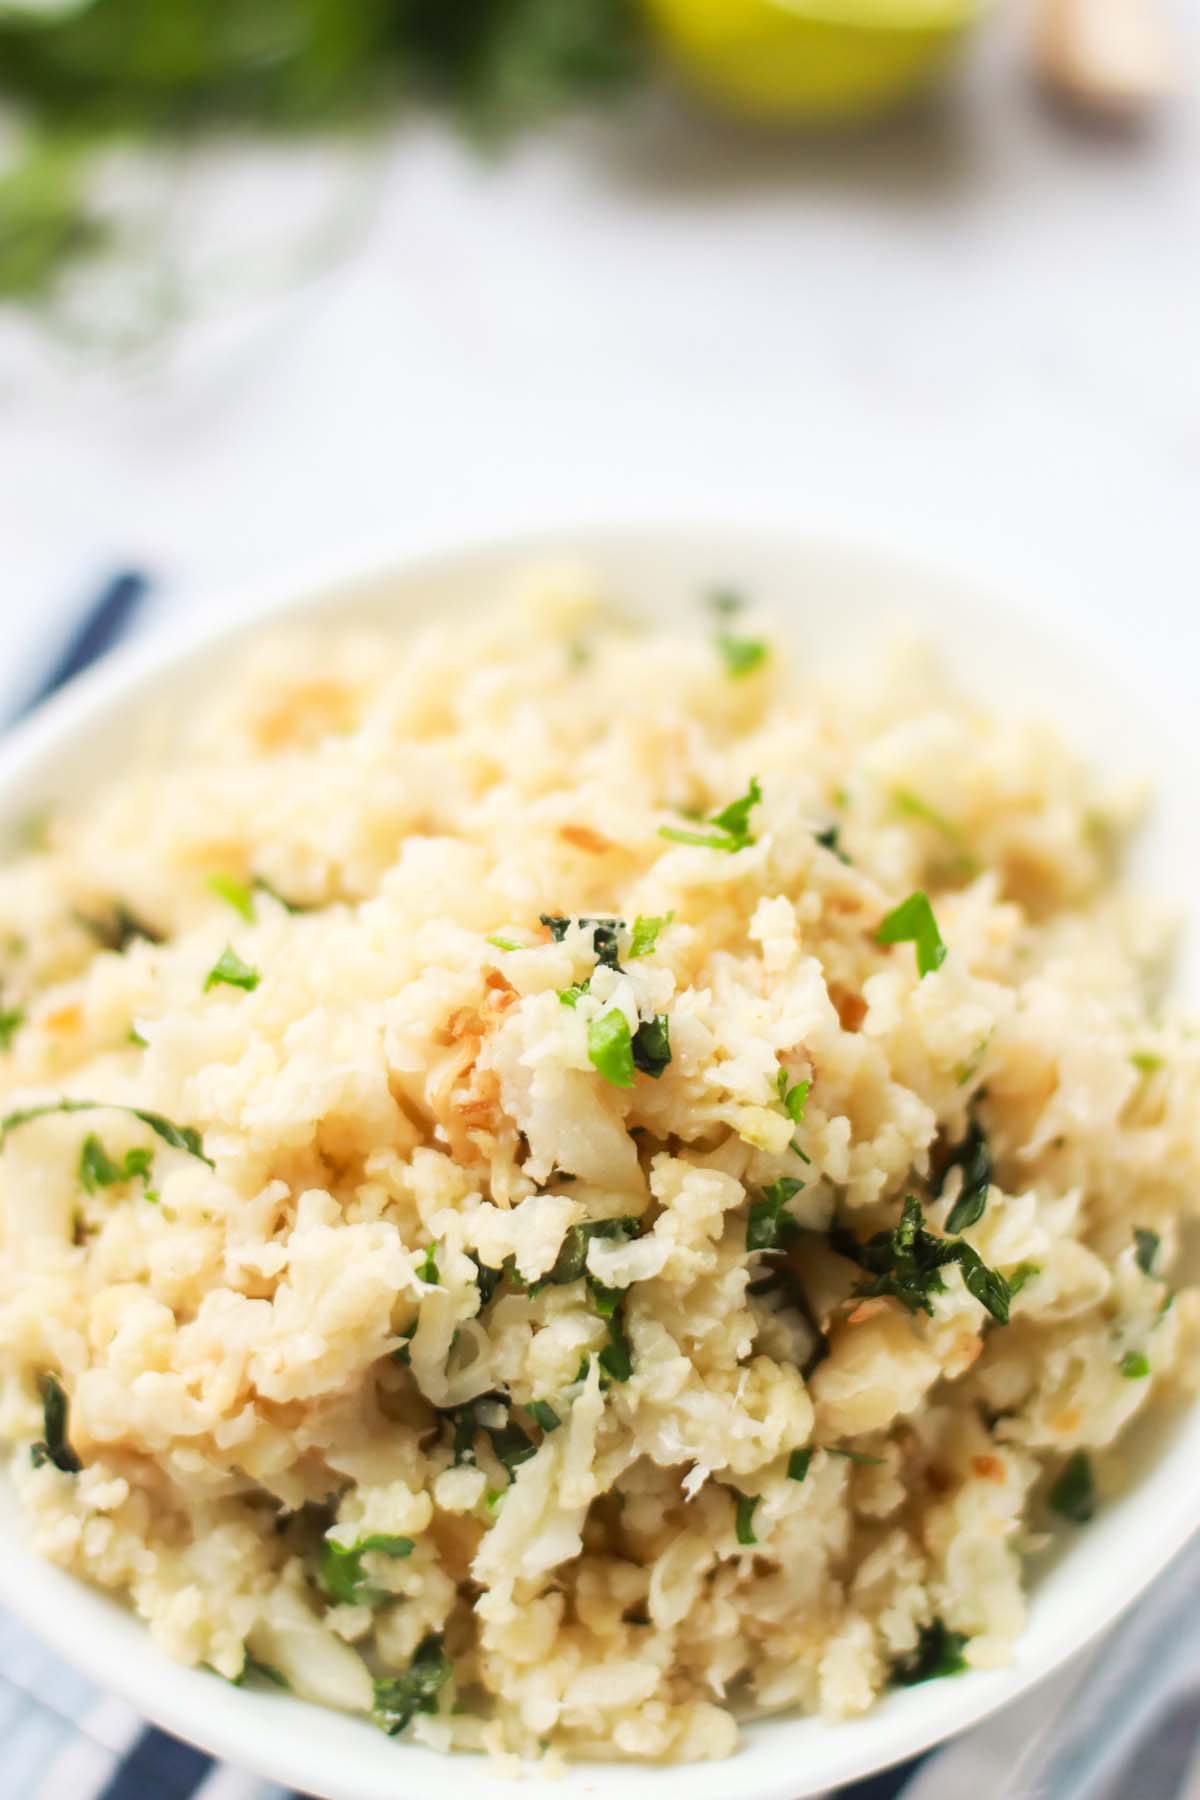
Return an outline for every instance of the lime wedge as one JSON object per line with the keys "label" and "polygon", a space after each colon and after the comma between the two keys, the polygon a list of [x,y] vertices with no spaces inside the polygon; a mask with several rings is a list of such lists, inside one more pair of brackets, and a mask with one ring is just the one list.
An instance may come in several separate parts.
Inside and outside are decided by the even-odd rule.
{"label": "lime wedge", "polygon": [[980,12],[975,0],[642,0],[669,57],[694,87],[726,110],[763,121],[814,123],[862,120],[884,112],[935,80]]}

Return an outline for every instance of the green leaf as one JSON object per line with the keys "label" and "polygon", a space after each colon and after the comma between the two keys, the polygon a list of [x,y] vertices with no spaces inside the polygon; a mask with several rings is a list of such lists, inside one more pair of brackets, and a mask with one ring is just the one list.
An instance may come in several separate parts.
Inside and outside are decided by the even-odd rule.
{"label": "green leaf", "polygon": [[787,1114],[794,1124],[802,1123],[805,1106],[811,1087],[811,1081],[806,1079],[789,1088],[787,1072],[781,1068],[777,1076],[777,1091]]}
{"label": "green leaf", "polygon": [[667,1014],[658,1014],[652,1018],[641,1022],[632,1037],[631,1052],[634,1065],[639,1070],[655,1079],[659,1078],[672,1059],[669,1037],[669,1022]]}
{"label": "green leaf", "polygon": [[843,1227],[836,1227],[830,1234],[831,1248],[859,1264],[871,1278],[856,1285],[855,1294],[862,1298],[882,1296],[898,1299],[908,1310],[933,1314],[932,1295],[944,1290],[940,1270],[951,1263],[958,1263],[967,1289],[1001,1325],[1009,1322],[1010,1289],[1001,1274],[987,1267],[975,1251],[963,1241],[939,1238],[925,1230],[921,1205],[914,1196],[905,1199],[900,1225],[861,1242]]}
{"label": "green leaf", "polygon": [[798,1230],[797,1222],[785,1210],[791,1199],[804,1188],[805,1183],[789,1176],[763,1187],[763,1199],[752,1204],[749,1210],[746,1237],[747,1252],[777,1249],[787,1242]]}
{"label": "green leaf", "polygon": [[1127,1379],[1141,1379],[1150,1376],[1150,1364],[1145,1354],[1131,1349],[1125,1353],[1120,1364],[1120,1373]]}
{"label": "green leaf", "polygon": [[375,1680],[373,1716],[389,1735],[395,1735],[405,1728],[417,1712],[436,1713],[438,1697],[453,1675],[453,1665],[445,1653],[441,1634],[431,1634],[420,1643],[405,1674],[399,1677]]}
{"label": "green leaf", "polygon": [[250,887],[233,875],[218,872],[209,876],[206,884],[211,892],[231,907],[246,923],[253,924],[255,919],[253,891]]}
{"label": "green leaf", "polygon": [[745,1546],[754,1546],[758,1541],[753,1529],[753,1515],[760,1502],[761,1496],[736,1493],[735,1498],[735,1533],[738,1544]]}
{"label": "green leaf", "polygon": [[589,991],[589,981],[581,984],[575,984],[568,988],[558,991],[558,998],[560,1003],[573,1009],[577,1006],[579,998]]}
{"label": "green leaf", "polygon": [[1138,1268],[1146,1275],[1153,1275],[1155,1263],[1161,1243],[1159,1234],[1151,1230],[1138,1227],[1134,1229],[1135,1251],[1135,1258]]}
{"label": "green leaf", "polygon": [[24,1023],[26,1015],[21,1008],[4,1009],[0,1007],[0,1051],[8,1051],[11,1047],[14,1036]]}
{"label": "green leaf", "polygon": [[619,1304],[608,1321],[609,1343],[600,1351],[598,1360],[602,1369],[611,1380],[622,1383],[630,1378],[632,1371],[632,1349],[625,1331],[622,1313],[623,1309]]}
{"label": "green leaf", "polygon": [[519,942],[499,935],[489,935],[486,941],[491,945],[505,952],[516,951],[523,947]]}
{"label": "green leaf", "polygon": [[1130,1061],[1135,1068],[1141,1072],[1147,1074],[1153,1073],[1163,1067],[1165,1059],[1159,1054],[1147,1051],[1141,1051],[1131,1054]]}
{"label": "green leaf", "polygon": [[884,1458],[849,1449],[834,1447],[826,1447],[826,1455],[837,1457],[855,1464],[865,1466],[886,1466]]}
{"label": "green leaf", "polygon": [[437,1259],[438,1244],[434,1242],[427,1246],[422,1262],[418,1265],[417,1272],[419,1278],[430,1285],[440,1285],[440,1278]]}
{"label": "green leaf", "polygon": [[407,1537],[375,1533],[362,1537],[349,1546],[328,1537],[322,1539],[319,1552],[318,1573],[321,1585],[328,1597],[338,1604],[354,1605],[359,1604],[376,1605],[389,1596],[370,1586],[361,1566],[366,1553],[374,1552],[401,1559],[410,1556],[414,1547],[413,1540]]}
{"label": "green leaf", "polygon": [[205,1154],[200,1133],[190,1126],[179,1127],[161,1114],[112,1102],[85,1100],[64,1099],[15,1110],[0,1119],[0,1153],[12,1131],[36,1119],[56,1114],[71,1114],[102,1110],[122,1112],[139,1120],[171,1147],[181,1150],[212,1167],[212,1160]]}
{"label": "green leaf", "polygon": [[551,1433],[562,1424],[558,1414],[549,1403],[539,1400],[534,1400],[526,1403],[525,1410],[543,1432]]}
{"label": "green leaf", "polygon": [[205,980],[204,989],[206,993],[218,985],[227,985],[249,992],[256,990],[261,978],[259,972],[244,962],[229,944],[224,949]]}
{"label": "green leaf", "polygon": [[840,846],[840,825],[835,822],[813,834],[817,844],[828,850],[840,860],[843,864],[850,865],[850,859]]}
{"label": "green leaf", "polygon": [[967,1667],[963,1652],[969,1640],[965,1635],[949,1630],[939,1618],[922,1627],[915,1650],[895,1664],[892,1671],[892,1679],[898,1685],[909,1686],[963,1672]]}
{"label": "green leaf", "polygon": [[553,942],[563,942],[571,925],[591,929],[592,947],[598,964],[619,971],[619,933],[626,928],[621,918],[574,917],[542,914],[539,921],[550,930]]}
{"label": "green leaf", "polygon": [[1076,1451],[1068,1460],[1047,1496],[1049,1506],[1062,1517],[1072,1523],[1081,1524],[1089,1522],[1094,1515],[1096,1502],[1094,1479],[1090,1457],[1083,1451]]}
{"label": "green leaf", "polygon": [[875,941],[882,946],[911,941],[915,944],[918,971],[922,978],[940,968],[948,951],[941,937],[927,894],[917,890],[886,915],[875,932]]}
{"label": "green leaf", "polygon": [[625,1015],[618,1009],[614,1008],[595,1017],[588,1023],[587,1046],[589,1060],[607,1082],[618,1088],[631,1088],[634,1084],[634,1063],[631,1032]]}
{"label": "green leaf", "polygon": [[948,1159],[936,1189],[937,1196],[941,1195],[951,1169],[957,1167],[963,1172],[960,1192],[946,1220],[946,1231],[956,1235],[978,1222],[985,1212],[993,1171],[989,1145],[985,1134],[977,1120],[972,1119],[966,1135]]}
{"label": "green leaf", "polygon": [[628,959],[635,960],[643,958],[651,954],[655,948],[660,934],[674,919],[674,911],[662,916],[648,916],[638,915],[634,921]]}
{"label": "green leaf", "polygon": [[803,1482],[807,1475],[814,1453],[814,1449],[811,1445],[791,1451],[789,1456],[786,1473],[788,1479],[798,1482]]}
{"label": "green leaf", "polygon": [[750,813],[762,800],[761,788],[756,777],[751,777],[747,792],[706,821],[713,829],[706,832],[689,831],[669,826],[658,827],[658,835],[670,841],[732,853],[753,845],[756,841],[749,828]]}
{"label": "green leaf", "polygon": [[549,1272],[533,1285],[531,1293],[544,1285],[566,1285],[583,1278],[587,1273],[587,1249],[591,1238],[614,1238],[632,1240],[640,1234],[640,1221],[632,1216],[621,1216],[595,1221],[587,1221],[571,1226],[564,1235],[554,1264]]}
{"label": "green leaf", "polygon": [[122,1162],[118,1164],[109,1156],[99,1138],[89,1133],[82,1145],[79,1164],[79,1178],[87,1193],[95,1193],[99,1188],[112,1186],[148,1176],[153,1162],[152,1152],[144,1148],[133,1148],[127,1151]]}
{"label": "green leaf", "polygon": [[743,638],[726,631],[717,633],[715,643],[727,673],[733,679],[742,679],[763,665],[767,659],[770,649],[764,641]]}
{"label": "green leaf", "polygon": [[1007,1279],[1010,1299],[1015,1297],[1020,1292],[1027,1282],[1042,1273],[1041,1267],[1031,1262],[1022,1261]]}
{"label": "green leaf", "polygon": [[44,1438],[32,1446],[31,1457],[35,1468],[49,1462],[65,1474],[78,1474],[83,1468],[82,1462],[68,1441],[68,1401],[62,1385],[54,1374],[46,1372],[39,1379],[39,1388],[42,1402]]}

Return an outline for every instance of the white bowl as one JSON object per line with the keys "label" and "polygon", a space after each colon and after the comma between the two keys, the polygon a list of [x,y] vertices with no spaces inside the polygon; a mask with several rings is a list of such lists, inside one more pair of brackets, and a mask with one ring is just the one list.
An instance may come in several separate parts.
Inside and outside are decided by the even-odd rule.
{"label": "white bowl", "polygon": [[[529,562],[570,558],[596,568],[632,605],[657,614],[695,615],[696,597],[717,583],[734,583],[779,614],[784,627],[814,660],[865,650],[891,627],[911,627],[939,644],[955,677],[989,701],[1051,716],[1096,761],[1143,769],[1157,786],[1156,820],[1139,845],[1137,878],[1195,911],[1200,885],[1200,841],[1193,827],[1197,761],[1171,741],[1162,707],[1092,661],[1081,619],[1078,643],[1051,638],[1031,615],[981,595],[959,577],[903,563],[886,554],[753,528],[704,525],[585,530],[433,556],[379,573],[335,578],[221,607],[203,622],[127,648],[65,691],[0,746],[0,831],[56,798],[74,800],[125,760],[138,714],[180,707],[222,670],[230,644],[269,616],[415,619],[468,611]],[[809,1718],[783,1717],[751,1725],[733,1762],[660,1768],[623,1764],[577,1765],[553,1788],[557,1797],[622,1796],[626,1800],[799,1800],[903,1759],[971,1724],[1041,1679],[1111,1621],[1162,1568],[1200,1522],[1194,1471],[1200,1461],[1200,1407],[1142,1429],[1140,1483],[1068,1539],[1058,1557],[1036,1577],[1028,1624],[1010,1669],[964,1675],[890,1693],[865,1719],[831,1726]],[[368,1723],[324,1711],[285,1695],[245,1691],[170,1662],[122,1605],[35,1557],[10,1489],[0,1486],[0,1599],[83,1673],[132,1702],[161,1726],[265,1777],[334,1800],[442,1800],[449,1785],[477,1800],[512,1800],[514,1786],[480,1759],[446,1759],[381,1734]],[[1188,1001],[1198,995],[1195,916],[1180,985]]]}

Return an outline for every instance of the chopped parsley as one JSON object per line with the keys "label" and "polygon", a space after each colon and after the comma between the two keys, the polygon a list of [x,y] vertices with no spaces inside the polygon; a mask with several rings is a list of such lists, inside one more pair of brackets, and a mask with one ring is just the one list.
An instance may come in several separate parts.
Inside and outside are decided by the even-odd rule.
{"label": "chopped parsley", "polygon": [[958,1086],[966,1086],[979,1072],[987,1055],[992,1040],[993,1032],[989,1031],[976,1045],[968,1057],[956,1072],[955,1079]]}
{"label": "chopped parsley", "polygon": [[509,1268],[512,1259],[506,1259],[504,1265],[497,1269],[483,1263],[476,1253],[471,1252],[470,1257],[476,1268],[476,1282],[479,1290],[481,1309],[489,1304]]}
{"label": "chopped parsley", "polygon": [[419,1265],[417,1271],[418,1277],[424,1282],[432,1286],[440,1285],[440,1277],[437,1259],[437,1243],[432,1243],[426,1247],[422,1261]]}
{"label": "chopped parsley", "polygon": [[1138,1267],[1145,1275],[1153,1275],[1155,1263],[1161,1242],[1159,1234],[1151,1230],[1138,1227],[1134,1229],[1135,1259]]}
{"label": "chopped parsley", "polygon": [[921,978],[939,969],[945,960],[947,949],[939,931],[928,896],[919,889],[890,911],[881,922],[875,933],[875,941],[882,946],[911,941],[915,944],[918,971]]}
{"label": "chopped parsley", "polygon": [[1164,1067],[1164,1058],[1157,1053],[1146,1051],[1133,1052],[1129,1059],[1134,1068],[1143,1073],[1150,1074]]}
{"label": "chopped parsley", "polygon": [[798,1482],[803,1482],[807,1475],[814,1453],[814,1449],[811,1445],[791,1451],[789,1455],[786,1472],[788,1479]]}
{"label": "chopped parsley", "polygon": [[42,1403],[44,1438],[32,1445],[31,1456],[34,1467],[40,1467],[48,1462],[62,1472],[68,1474],[78,1474],[83,1468],[82,1462],[68,1441],[68,1401],[62,1385],[53,1373],[45,1373],[38,1379]]}
{"label": "chopped parsley", "polygon": [[106,949],[121,955],[133,941],[140,940],[159,945],[164,940],[160,933],[134,915],[121,901],[116,901],[107,917],[99,918],[81,914],[76,915],[78,922]]}
{"label": "chopped parsley", "polygon": [[337,1604],[354,1605],[358,1604],[375,1605],[387,1597],[385,1592],[371,1586],[362,1569],[362,1560],[366,1554],[373,1552],[396,1558],[408,1558],[414,1547],[413,1539],[404,1536],[376,1533],[362,1537],[349,1546],[327,1537],[322,1540],[319,1553],[318,1572],[321,1585],[328,1597]]}
{"label": "chopped parsley", "polygon": [[148,1177],[153,1163],[153,1152],[144,1147],[129,1149],[120,1163],[111,1159],[97,1135],[88,1133],[81,1148],[78,1174],[85,1191],[93,1195],[98,1189]]}
{"label": "chopped parsley", "polygon": [[524,1430],[510,1416],[504,1425],[499,1427],[485,1427],[494,1454],[512,1481],[516,1468],[535,1454],[537,1446]]}
{"label": "chopped parsley", "polygon": [[587,1048],[589,1060],[606,1081],[615,1087],[628,1089],[634,1086],[634,1062],[631,1031],[624,1013],[615,1008],[597,1016],[587,1024]]}
{"label": "chopped parsley", "polygon": [[813,833],[815,842],[823,848],[828,850],[846,865],[850,865],[850,858],[840,846],[840,825],[835,822]]}
{"label": "chopped parsley", "polygon": [[282,1690],[290,1691],[290,1684],[284,1675],[272,1666],[262,1662],[245,1652],[242,1670],[234,1682],[235,1687],[243,1685],[247,1679],[255,1677],[262,1679]]}
{"label": "chopped parsley", "polygon": [[1049,1507],[1071,1523],[1080,1524],[1089,1522],[1094,1515],[1096,1499],[1093,1473],[1090,1459],[1085,1451],[1076,1451],[1068,1460],[1047,1496]]}
{"label": "chopped parsley", "polygon": [[630,1378],[632,1371],[632,1349],[625,1331],[623,1315],[626,1290],[605,1289],[597,1283],[592,1283],[592,1291],[600,1313],[607,1321],[609,1340],[599,1353],[598,1361],[603,1372],[610,1380],[622,1383]]}
{"label": "chopped parsley", "polygon": [[558,990],[558,998],[560,1003],[574,1009],[577,1005],[579,999],[589,991],[589,981],[581,984],[575,984],[563,990]]}
{"label": "chopped parsley", "polygon": [[659,827],[658,835],[673,842],[709,848],[733,854],[757,842],[749,827],[750,812],[763,800],[758,778],[752,776],[746,794],[733,801],[706,821],[712,830],[699,832],[668,826]]}
{"label": "chopped parsley", "polygon": [[972,1119],[964,1139],[953,1151],[945,1165],[937,1185],[937,1195],[941,1195],[951,1169],[958,1167],[963,1175],[961,1189],[946,1220],[945,1227],[949,1233],[958,1234],[975,1224],[984,1214],[993,1173],[989,1144],[985,1134],[977,1120]]}
{"label": "chopped parsley", "polygon": [[641,1022],[632,1037],[631,1050],[634,1067],[655,1079],[659,1078],[671,1061],[671,1051],[669,1037],[669,1021],[666,1014],[658,1014],[648,1020]]}
{"label": "chopped parsley", "polygon": [[584,1278],[587,1273],[587,1249],[591,1238],[613,1238],[631,1240],[639,1236],[640,1222],[631,1215],[585,1222],[571,1226],[565,1234],[552,1269],[534,1286],[549,1285],[565,1285]]}
{"label": "chopped parsley", "polygon": [[1150,1376],[1150,1365],[1147,1357],[1141,1352],[1130,1350],[1125,1353],[1119,1366],[1121,1374],[1125,1379],[1141,1379]]}
{"label": "chopped parsley", "polygon": [[10,1050],[14,1037],[25,1021],[25,1012],[19,1008],[0,1008],[0,1051]]}
{"label": "chopped parsley", "polygon": [[768,658],[768,645],[763,641],[741,637],[731,632],[722,630],[716,634],[715,643],[727,674],[733,679],[743,678],[762,666]]}
{"label": "chopped parsley", "polygon": [[787,1071],[781,1068],[778,1072],[776,1084],[779,1097],[789,1118],[796,1124],[802,1123],[805,1106],[811,1087],[811,1081],[806,1079],[789,1088]]}
{"label": "chopped parsley", "polygon": [[628,955],[629,960],[641,959],[651,954],[655,948],[660,934],[674,919],[674,911],[662,916],[648,916],[638,915],[634,921]]}
{"label": "chopped parsley", "polygon": [[526,1403],[525,1410],[539,1428],[548,1433],[553,1432],[561,1425],[561,1418],[549,1403],[539,1400],[534,1400]]}
{"label": "chopped parsley", "polygon": [[762,1496],[737,1493],[735,1497],[735,1533],[738,1544],[744,1546],[755,1546],[758,1541],[753,1528],[753,1516]]}
{"label": "chopped parsley", "polygon": [[1017,1267],[1011,1275],[1007,1277],[1010,1299],[1015,1297],[1021,1291],[1028,1281],[1041,1274],[1041,1266],[1024,1260]]}
{"label": "chopped parsley", "polygon": [[562,942],[572,924],[592,931],[592,945],[598,966],[619,970],[619,932],[625,928],[624,921],[618,918],[573,917],[542,914],[539,922],[550,930],[553,942]]}
{"label": "chopped parsley", "polygon": [[791,1177],[784,1177],[762,1188],[763,1200],[753,1202],[749,1210],[746,1237],[746,1248],[748,1252],[782,1248],[800,1229],[794,1218],[785,1210],[788,1204],[805,1186],[804,1182]]}
{"label": "chopped parsley", "polygon": [[208,876],[207,883],[209,890],[233,909],[246,923],[253,924],[255,919],[253,889],[233,875],[218,872]]}
{"label": "chopped parsley", "polygon": [[256,990],[261,978],[259,972],[242,960],[228,943],[206,977],[203,991],[207,992],[219,985],[227,985],[249,992]]}
{"label": "chopped parsley", "polygon": [[190,1126],[178,1126],[160,1114],[111,1102],[76,1099],[64,1099],[16,1110],[0,1118],[0,1153],[4,1147],[12,1130],[39,1118],[56,1114],[72,1114],[106,1109],[125,1113],[139,1120],[171,1147],[181,1150],[212,1167],[212,1160],[205,1154],[200,1133]]}
{"label": "chopped parsley", "polygon": [[826,1447],[826,1455],[837,1457],[855,1464],[865,1466],[886,1466],[884,1458],[849,1449],[834,1447]]}
{"label": "chopped parsley", "polygon": [[508,952],[520,950],[523,946],[515,940],[496,934],[488,936],[486,941],[491,945],[503,951]]}
{"label": "chopped parsley", "polygon": [[927,824],[939,833],[955,853],[954,873],[966,878],[977,872],[979,863],[970,850],[961,828],[953,821],[909,790],[899,788],[892,790],[892,801],[899,812]]}
{"label": "chopped parsley", "polygon": [[963,1652],[969,1640],[965,1635],[951,1630],[938,1618],[921,1628],[916,1648],[893,1666],[892,1680],[899,1685],[912,1686],[933,1679],[951,1676],[963,1672],[968,1667]]}
{"label": "chopped parsley", "polygon": [[943,1290],[941,1268],[957,1262],[967,1289],[999,1324],[1008,1323],[1010,1291],[1003,1275],[985,1265],[975,1250],[960,1239],[953,1242],[925,1231],[921,1205],[913,1195],[905,1199],[900,1225],[861,1242],[842,1226],[830,1233],[830,1245],[838,1253],[857,1263],[870,1277],[856,1286],[854,1293],[861,1298],[883,1296],[897,1299],[909,1310],[933,1314],[932,1295]]}
{"label": "chopped parsley", "polygon": [[432,1713],[437,1711],[438,1696],[453,1676],[453,1665],[445,1653],[441,1634],[431,1634],[420,1643],[405,1674],[398,1677],[375,1680],[373,1694],[373,1717],[390,1736],[403,1731],[417,1712]]}

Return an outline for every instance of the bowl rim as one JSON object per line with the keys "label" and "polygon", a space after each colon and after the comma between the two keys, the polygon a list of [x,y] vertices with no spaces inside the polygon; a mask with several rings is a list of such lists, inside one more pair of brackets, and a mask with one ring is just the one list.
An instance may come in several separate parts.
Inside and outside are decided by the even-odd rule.
{"label": "bowl rim", "polygon": [[[736,548],[823,554],[952,592],[967,609],[992,609],[1116,689],[1124,679],[1090,643],[1040,614],[1033,601],[994,594],[986,581],[954,564],[864,536],[816,531],[801,524],[713,517],[699,524],[684,519],[593,521],[398,547],[377,544],[363,553],[338,555],[268,582],[247,583],[190,620],[166,619],[85,671],[0,741],[0,817],[12,814],[11,796],[22,780],[128,701],[147,701],[156,675],[178,673],[191,656],[249,638],[272,623],[315,620],[392,579],[410,584],[451,570],[495,579],[497,570],[563,560],[581,564],[604,554],[647,554],[680,541]],[[810,1770],[796,1769],[786,1744],[814,1720],[791,1712],[752,1723],[745,1734],[753,1746],[774,1745],[761,1764],[744,1749],[727,1764],[573,1764],[557,1789],[562,1794],[634,1792],[701,1800],[725,1800],[733,1782],[747,1800],[792,1800],[871,1775],[945,1741],[1013,1701],[1068,1661],[1117,1619],[1200,1527],[1200,1498],[1154,1469],[1110,1510],[1143,1526],[1127,1535],[1119,1576],[1100,1554],[1084,1552],[1097,1568],[1085,1605],[1042,1632],[1040,1644],[1004,1670],[983,1670],[891,1694],[864,1716],[824,1729],[839,1747]],[[77,1577],[32,1554],[22,1543],[22,1523],[5,1477],[0,1489],[0,1600],[70,1664],[168,1731],[265,1778],[338,1800],[382,1800],[385,1788],[355,1783],[345,1764],[353,1739],[370,1727],[297,1700],[237,1688],[169,1659],[135,1615]],[[443,1756],[406,1743],[388,1749],[411,1800],[438,1800],[450,1770]],[[477,1800],[498,1800],[513,1793],[511,1780],[474,1758],[458,1765]],[[1188,1408],[1191,1434],[1200,1446],[1200,1405]],[[1158,739],[1168,741],[1175,727],[1159,724]],[[300,1706],[313,1730],[297,1729]],[[1185,758],[1200,769],[1190,744]]]}

